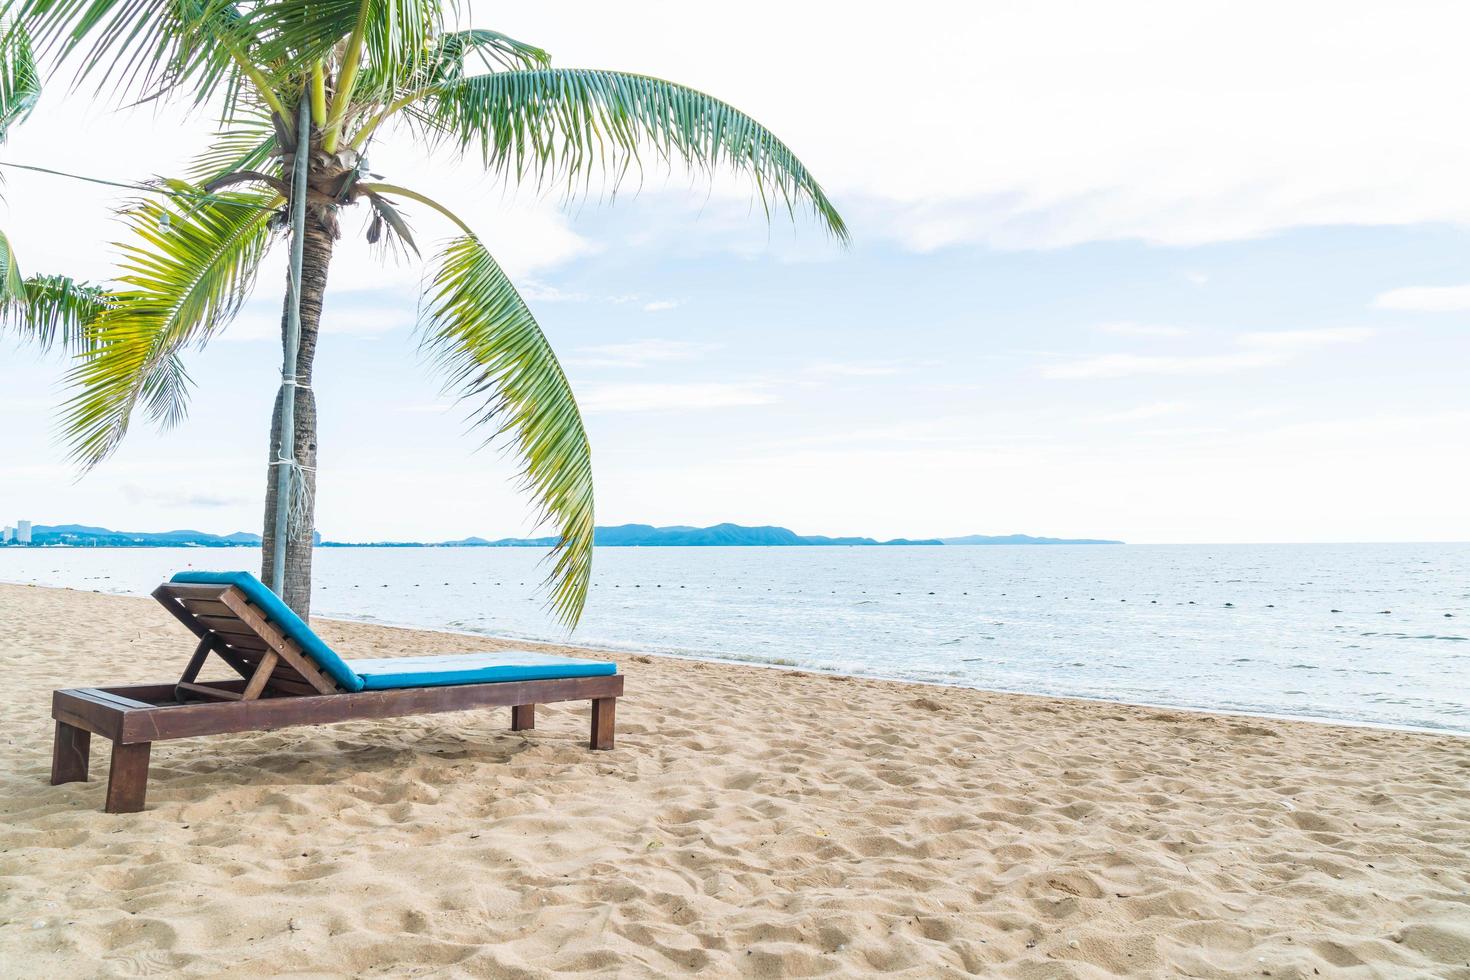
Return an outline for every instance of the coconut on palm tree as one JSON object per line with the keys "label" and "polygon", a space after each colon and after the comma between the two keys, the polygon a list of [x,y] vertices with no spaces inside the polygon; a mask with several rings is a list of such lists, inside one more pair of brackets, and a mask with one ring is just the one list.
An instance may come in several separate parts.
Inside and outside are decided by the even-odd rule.
{"label": "coconut on palm tree", "polygon": [[[397,136],[473,158],[497,178],[575,194],[599,177],[612,186],[646,160],[709,171],[721,164],[750,175],[763,205],[809,209],[840,240],[847,236],[841,219],[811,174],[785,145],[751,118],[713,97],[661,79],[615,71],[555,68],[545,51],[488,29],[455,29],[458,4],[424,0],[9,0],[5,15],[30,32],[40,52],[132,100],[176,100],[218,109],[218,130],[190,170],[124,210],[133,239],[123,246],[119,273],[100,304],[73,312],[86,323],[86,347],[71,370],[63,425],[76,460],[90,468],[115,450],[138,410],[164,426],[182,419],[190,386],[179,354],[225,330],[251,293],[257,271],[297,201],[292,177],[303,154],[305,224],[300,239],[299,344],[286,352],[287,375],[272,418],[263,568],[284,548],[284,600],[303,617],[309,610],[317,424],[311,381],[323,300],[343,209],[361,207],[370,215],[366,236],[417,256],[421,248],[400,207],[406,201],[438,213],[454,234],[428,256],[419,337],[451,390],[472,403],[476,423],[511,441],[541,518],[553,524],[558,540],[548,581],[552,608],[570,625],[580,616],[589,583],[594,520],[590,450],[578,408],[562,369],[525,302],[471,227],[452,207],[397,177],[369,173],[364,158],[373,142]],[[296,515],[280,538],[275,524],[282,462],[298,472],[303,486],[289,492]],[[34,333],[44,306],[25,307],[11,319]],[[282,322],[284,342],[294,306],[289,287]],[[283,441],[282,414],[294,419]]]}

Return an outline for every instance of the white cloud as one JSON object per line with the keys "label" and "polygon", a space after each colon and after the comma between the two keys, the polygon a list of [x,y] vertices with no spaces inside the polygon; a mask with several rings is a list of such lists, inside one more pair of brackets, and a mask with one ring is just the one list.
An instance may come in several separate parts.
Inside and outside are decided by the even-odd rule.
{"label": "white cloud", "polygon": [[1187,335],[1190,331],[1186,328],[1169,325],[1146,324],[1124,321],[1101,324],[1094,328],[1101,332],[1119,336],[1158,338],[1174,338]]}
{"label": "white cloud", "polygon": [[1237,339],[1242,344],[1254,348],[1277,351],[1302,351],[1340,344],[1361,342],[1375,335],[1376,331],[1372,328],[1362,327],[1341,327],[1278,331],[1254,331],[1241,334]]}
{"label": "white cloud", "polygon": [[517,284],[517,289],[526,300],[548,302],[582,302],[588,298],[585,294],[563,290],[556,286],[533,279],[526,279]]}
{"label": "white cloud", "polygon": [[1121,353],[1102,355],[1049,366],[1042,369],[1043,376],[1052,379],[1093,379],[1118,378],[1139,375],[1198,375],[1219,374],[1280,363],[1282,356],[1266,352],[1236,352],[1237,353],[1186,356],[1142,355]]}
{"label": "white cloud", "polygon": [[[956,4],[951,0],[916,0],[903,6],[903,34],[920,42],[894,46],[891,34],[870,29],[880,7],[856,4],[851,16],[833,17],[832,5],[753,0],[736,24],[717,6],[648,2],[629,7],[571,0],[566,4],[497,8],[489,23],[547,46],[561,64],[604,63],[611,52],[618,65],[686,82],[749,111],[789,142],[852,218],[861,240],[891,236],[920,251],[970,241],[1009,247],[1042,247],[1123,237],[1182,244],[1249,237],[1302,225],[1470,221],[1470,142],[1446,138],[1446,120],[1459,118],[1470,8],[1454,0],[1388,4],[1373,0],[1212,0],[1184,5],[1135,0],[1093,5],[1051,0],[1020,4]],[[717,44],[678,45],[641,25],[677,10],[688,37],[718,36]],[[751,49],[775,70],[749,71]],[[843,98],[829,97],[833,77],[844,78]]]}
{"label": "white cloud", "polygon": [[642,308],[646,312],[659,312],[669,310],[675,308],[680,305],[678,301],[674,300],[656,300],[645,303]]}
{"label": "white cloud", "polygon": [[622,368],[641,367],[656,363],[676,362],[695,359],[716,348],[716,345],[652,338],[621,343],[586,346],[577,349],[575,356],[567,359],[569,365],[581,367],[599,367]]}
{"label": "white cloud", "polygon": [[[963,243],[1029,248],[1125,238],[1179,244],[1251,237],[1301,225],[1470,222],[1470,142],[1444,139],[1444,120],[1458,118],[1469,7],[1445,0],[1399,5],[1366,0],[1168,4],[1139,0],[1080,6],[1063,0],[957,6],[949,0],[915,0],[904,7],[904,32],[925,42],[897,47],[864,16],[833,18],[830,5],[755,0],[737,25],[712,6],[679,11],[689,36],[719,36],[719,44],[677,45],[639,26],[676,10],[667,0],[635,0],[633,8],[570,0],[566,5],[498,8],[481,22],[545,44],[562,64],[605,62],[687,82],[746,109],[787,140],[830,190],[863,241],[894,239],[920,251]],[[473,161],[427,160],[421,143],[396,130],[374,145],[373,170],[433,192],[480,231],[501,263],[518,278],[597,252],[599,245],[575,232],[555,193],[506,186]],[[209,114],[150,110],[114,113],[58,84],[6,145],[9,158],[66,169],[75,132],[110,148],[97,173],[112,178],[172,172],[204,143]],[[64,269],[95,281],[111,273],[106,243],[116,236],[107,209],[123,192],[19,171],[9,174],[6,201],[29,268]],[[723,237],[723,210],[767,252],[774,250],[747,180],[720,178],[707,198],[704,181],[652,167],[624,189],[643,188],[644,199],[619,202],[654,216],[649,199],[668,195],[709,212],[694,235],[680,217],[680,242]],[[360,243],[361,208],[346,219],[333,288],[416,284],[421,265],[378,266]],[[450,227],[430,210],[406,202],[404,210],[426,248]],[[751,73],[747,53],[755,48],[778,70]],[[828,98],[826,81],[845,77],[844,99]],[[803,233],[799,240],[833,252],[820,235]],[[878,62],[890,70],[864,74],[859,67]],[[784,30],[774,36],[760,25],[780,21]]]}
{"label": "white cloud", "polygon": [[1304,330],[1242,333],[1236,337],[1238,350],[1191,355],[1144,355],[1129,353],[1111,353],[1049,365],[1041,370],[1046,378],[1072,380],[1117,378],[1141,375],[1212,375],[1280,365],[1290,362],[1304,352],[1329,346],[1363,341],[1376,332],[1370,328],[1347,327]]}
{"label": "white cloud", "polygon": [[893,365],[855,362],[819,362],[804,368],[807,374],[840,377],[867,377],[890,376],[900,373],[899,369]]}
{"label": "white cloud", "polygon": [[1161,402],[1142,405],[1133,408],[1095,416],[1092,421],[1103,423],[1109,423],[1148,420],[1176,414],[1184,410],[1187,406],[1176,402]]}
{"label": "white cloud", "polygon": [[634,384],[587,385],[577,400],[588,413],[638,412],[715,409],[720,408],[765,405],[777,400],[765,383],[690,383],[674,384]]}
{"label": "white cloud", "polygon": [[1470,311],[1470,284],[1457,286],[1439,287],[1407,287],[1390,290],[1378,295],[1373,302],[1375,308],[1422,312],[1449,312]]}

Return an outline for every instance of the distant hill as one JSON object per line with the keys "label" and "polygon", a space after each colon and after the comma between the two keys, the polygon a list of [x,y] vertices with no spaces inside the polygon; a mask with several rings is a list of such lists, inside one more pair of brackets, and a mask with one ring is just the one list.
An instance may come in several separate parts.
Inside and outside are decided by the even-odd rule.
{"label": "distant hill", "polygon": [[1012,534],[999,536],[971,535],[939,539],[946,545],[1099,545],[1111,545],[1124,544],[1124,541],[1101,539],[1068,539],[1044,537],[1037,537],[1021,534]]}
{"label": "distant hill", "polygon": [[[799,535],[789,529],[776,526],[751,527],[725,523],[709,527],[675,526],[658,527],[642,524],[595,527],[594,542],[600,547],[843,546],[931,546],[1094,544],[1120,544],[1124,542],[1099,539],[1061,539],[1017,534],[998,536],[972,535],[946,538],[877,540],[869,537],[831,537],[816,535]],[[193,530],[154,532],[126,532],[76,524],[50,526],[38,525],[32,529],[33,546],[108,547],[259,547],[261,536],[246,532],[219,535]],[[555,537],[486,539],[481,537],[468,537],[454,541],[436,542],[376,542],[370,543],[316,542],[325,547],[529,547],[548,548],[556,545]]]}
{"label": "distant hill", "polygon": [[238,532],[223,536],[187,529],[158,532],[128,532],[75,524],[54,526],[39,525],[32,527],[32,544],[42,546],[103,547],[209,547],[260,546],[260,535]]}
{"label": "distant hill", "polygon": [[[1120,544],[1124,542],[1099,539],[1066,539],[1015,535],[993,536],[975,535],[937,539],[897,539],[881,541],[868,537],[831,537],[815,535],[799,535],[787,528],[771,526],[747,527],[729,523],[703,528],[681,526],[659,527],[643,524],[633,524],[595,528],[595,544],[599,546],[801,546],[826,545],[871,546],[916,545],[967,545]],[[503,547],[551,547],[557,542],[554,537],[536,538],[508,538],[485,542],[481,539],[469,539],[454,544],[473,544]]]}
{"label": "distant hill", "polygon": [[[681,526],[657,527],[644,524],[632,524],[594,528],[594,544],[604,547],[654,547],[663,546],[704,547],[737,546],[879,545],[940,545],[939,539],[878,541],[867,537],[832,538],[820,536],[801,536],[786,528],[773,526],[746,527],[728,522],[704,528]],[[509,538],[488,542],[488,546],[509,547],[551,547],[557,542],[554,537],[530,538]]]}

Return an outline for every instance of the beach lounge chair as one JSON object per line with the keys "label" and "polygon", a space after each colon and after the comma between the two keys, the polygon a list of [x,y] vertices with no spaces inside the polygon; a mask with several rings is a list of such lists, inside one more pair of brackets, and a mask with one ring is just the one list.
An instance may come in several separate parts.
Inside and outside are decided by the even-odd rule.
{"label": "beach lounge chair", "polygon": [[[137,812],[144,807],[151,742],[167,739],[497,706],[511,706],[511,730],[532,730],[536,703],[591,700],[591,749],[613,749],[616,699],[623,694],[623,679],[613,663],[516,650],[404,658],[344,660],[253,575],[243,572],[187,572],[158,587],[152,595],[198,638],[199,643],[177,683],[58,690],[53,693],[55,736],[51,783],[87,780],[91,733],[113,741],[105,810],[110,813]],[[199,682],[200,671],[212,653],[240,675],[226,681]]]}

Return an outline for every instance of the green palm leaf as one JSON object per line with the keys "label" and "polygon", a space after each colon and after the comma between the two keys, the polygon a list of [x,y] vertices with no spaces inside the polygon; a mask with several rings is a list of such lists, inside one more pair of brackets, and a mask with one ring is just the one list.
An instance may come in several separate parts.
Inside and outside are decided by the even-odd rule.
{"label": "green palm leaf", "polygon": [[234,55],[249,43],[249,23],[230,0],[18,0],[8,5],[33,34],[39,44],[59,58],[77,57],[77,79],[94,75],[100,88],[115,88],[119,93],[155,94],[185,90],[196,102],[203,101],[223,83],[234,81],[239,70]]}
{"label": "green palm leaf", "polygon": [[[40,85],[29,37],[20,26],[0,21],[0,93],[0,143],[6,138],[10,126],[24,118],[30,113],[40,95]],[[7,237],[0,231],[0,309],[24,299],[24,286],[16,257]]]}
{"label": "green palm leaf", "polygon": [[216,179],[238,171],[259,169],[273,158],[276,145],[275,131],[267,118],[257,113],[246,118],[236,120],[232,126],[216,134],[211,145],[191,162],[185,172],[188,182],[203,187]]}
{"label": "green palm leaf", "polygon": [[439,40],[438,55],[433,59],[436,81],[464,77],[468,57],[475,54],[486,68],[508,70],[523,70],[550,67],[550,55],[543,49],[517,40],[499,32],[482,28],[445,33]]}
{"label": "green palm leaf", "polygon": [[418,63],[408,65],[391,63],[384,65],[374,62],[363,66],[360,87],[366,91],[410,99],[430,86],[464,78],[469,70],[527,70],[550,66],[550,56],[542,49],[489,29],[472,29],[445,33],[433,39],[431,54]]}
{"label": "green palm leaf", "polygon": [[575,626],[584,608],[590,581],[594,526],[593,484],[590,447],[573,393],[555,355],[529,309],[497,263],[476,237],[462,236],[451,240],[436,257],[436,269],[426,291],[421,323],[424,346],[446,375],[446,389],[480,402],[473,422],[494,427],[490,439],[509,434],[521,463],[524,483],[538,504],[538,523],[551,519],[559,534],[547,580],[553,610],[570,627]]}
{"label": "green palm leaf", "polygon": [[82,353],[89,349],[92,333],[90,327],[107,307],[109,298],[103,288],[56,275],[31,276],[23,282],[20,292],[21,301],[6,303],[0,313],[0,324],[23,339],[36,344],[44,351],[56,346],[70,353]]}
{"label": "green palm leaf", "polygon": [[41,90],[40,82],[29,36],[20,25],[0,23],[0,78],[0,141],[4,140],[10,127],[27,116],[39,98]]}
{"label": "green palm leaf", "polygon": [[466,150],[478,146],[487,167],[502,174],[547,183],[561,178],[571,192],[579,178],[589,180],[595,171],[611,177],[614,188],[649,148],[667,164],[675,159],[705,172],[723,161],[752,176],[767,211],[774,197],[791,212],[802,199],[838,240],[847,240],[846,225],[816,180],[788,147],[753,119],[718,99],[677,84],[642,75],[586,69],[543,69],[477,75],[432,86],[408,113],[429,131]]}
{"label": "green palm leaf", "polygon": [[252,289],[256,272],[270,242],[269,220],[279,199],[256,194],[221,194],[190,202],[191,186],[177,181],[167,184],[179,199],[137,202],[124,217],[138,241],[121,245],[121,273],[107,305],[92,325],[88,351],[68,374],[68,384],[76,390],[63,406],[63,427],[74,458],[89,468],[107,457],[119,444],[139,403],[145,406],[151,420],[167,426],[182,418],[188,398],[188,379],[177,356],[187,345],[201,345],[232,320]]}
{"label": "green palm leaf", "polygon": [[25,296],[24,284],[14,252],[6,235],[0,230],[0,308],[7,308],[17,302],[24,302]]}

